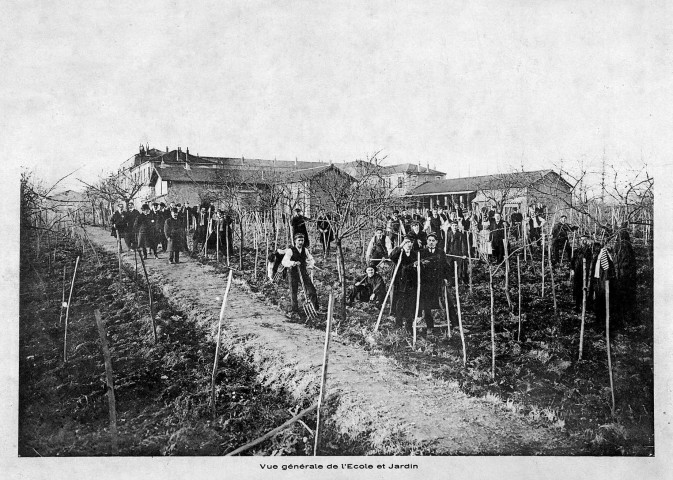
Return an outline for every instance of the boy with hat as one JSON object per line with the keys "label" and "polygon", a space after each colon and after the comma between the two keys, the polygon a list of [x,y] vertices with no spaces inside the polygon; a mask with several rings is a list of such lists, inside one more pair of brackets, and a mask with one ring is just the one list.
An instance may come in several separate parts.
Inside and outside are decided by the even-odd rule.
{"label": "boy with hat", "polygon": [[432,333],[434,329],[434,320],[432,316],[432,309],[440,308],[438,301],[443,295],[443,288],[449,273],[448,265],[445,253],[438,245],[438,235],[432,231],[427,237],[427,247],[421,250],[421,282],[419,311],[423,310],[423,315],[427,328],[427,333]]}
{"label": "boy with hat", "polygon": [[302,216],[302,208],[295,208],[295,214],[292,218],[291,223],[293,238],[295,238],[297,234],[302,234],[304,237],[304,246],[309,248],[310,242],[306,224],[309,218]]}
{"label": "boy with hat", "polygon": [[164,221],[163,231],[167,241],[167,250],[169,253],[169,264],[175,264],[179,263],[179,253],[184,250],[184,241],[185,237],[184,228],[184,224],[182,220],[178,218],[179,211],[177,207],[170,210],[170,217]]}
{"label": "boy with hat", "polygon": [[388,258],[389,253],[391,252],[393,248],[389,237],[384,237],[383,232],[383,227],[379,226],[375,229],[374,235],[368,245],[366,252],[366,260],[367,264],[371,264],[378,265],[383,259]]}

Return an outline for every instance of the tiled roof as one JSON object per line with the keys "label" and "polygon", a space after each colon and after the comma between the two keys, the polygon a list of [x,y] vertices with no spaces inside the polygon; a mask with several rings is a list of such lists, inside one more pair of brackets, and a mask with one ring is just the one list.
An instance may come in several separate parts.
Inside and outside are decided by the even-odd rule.
{"label": "tiled roof", "polygon": [[[505,181],[510,188],[522,188],[530,185],[540,180],[550,174],[558,175],[552,169],[527,172],[516,172],[504,174],[489,175],[469,177],[435,180],[428,181],[420,185],[407,194],[411,196],[472,192],[490,187],[497,188]],[[561,177],[562,181],[566,183]]]}

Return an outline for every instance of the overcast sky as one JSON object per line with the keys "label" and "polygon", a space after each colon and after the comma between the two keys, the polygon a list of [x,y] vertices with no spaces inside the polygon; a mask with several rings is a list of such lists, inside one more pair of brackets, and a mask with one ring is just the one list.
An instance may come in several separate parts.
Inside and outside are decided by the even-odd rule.
{"label": "overcast sky", "polygon": [[85,2],[17,2],[0,34],[4,76],[0,122],[3,150],[16,163],[33,169],[48,182],[76,168],[75,176],[90,181],[104,170],[111,170],[136,152],[140,142],[162,149],[180,146],[202,155],[289,159],[349,161],[381,150],[389,163],[422,162],[455,176],[483,174],[518,168],[534,169],[591,164],[597,169],[603,156],[626,169],[669,163],[673,130],[671,2],[511,1],[450,1],[326,2],[198,2],[89,1]]}

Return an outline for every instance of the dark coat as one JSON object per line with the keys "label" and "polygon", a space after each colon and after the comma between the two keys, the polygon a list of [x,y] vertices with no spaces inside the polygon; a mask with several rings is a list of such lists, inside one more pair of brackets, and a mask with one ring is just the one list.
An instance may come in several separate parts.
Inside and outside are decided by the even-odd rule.
{"label": "dark coat", "polygon": [[445,253],[441,248],[437,247],[432,254],[428,248],[424,248],[421,252],[421,285],[420,308],[422,310],[434,309],[439,308],[438,300],[443,294],[443,290],[444,280],[449,278],[448,273],[448,264]]}
{"label": "dark coat", "polygon": [[304,234],[305,241],[304,244],[305,247],[309,247],[310,243],[306,223],[307,218],[301,215],[292,217],[291,224],[293,233],[293,237],[298,233]]}
{"label": "dark coat", "polygon": [[329,242],[334,241],[334,234],[332,229],[330,220],[329,216],[325,217],[318,217],[316,225],[318,230],[318,237],[321,242]]}
{"label": "dark coat", "polygon": [[144,214],[139,214],[134,223],[134,231],[137,235],[139,248],[144,248],[153,247],[152,243],[154,235],[154,222],[151,214],[146,215]]}
{"label": "dark coat", "polygon": [[167,252],[180,252],[184,250],[184,244],[185,234],[184,221],[170,217],[164,221],[164,233],[168,240],[167,247]]}
{"label": "dark coat", "polygon": [[391,253],[390,258],[396,265],[401,254],[402,258],[395,280],[395,292],[416,292],[416,281],[417,271],[413,264],[417,259],[417,253],[412,251],[410,255],[406,255],[401,247],[395,247]]}

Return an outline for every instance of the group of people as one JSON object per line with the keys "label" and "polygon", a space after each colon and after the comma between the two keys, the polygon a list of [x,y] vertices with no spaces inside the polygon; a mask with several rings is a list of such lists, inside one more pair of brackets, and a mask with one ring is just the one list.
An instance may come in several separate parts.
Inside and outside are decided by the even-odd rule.
{"label": "group of people", "polygon": [[190,252],[187,233],[193,225],[192,250],[193,254],[207,244],[212,249],[217,248],[217,239],[222,252],[232,251],[233,238],[232,229],[233,220],[221,210],[217,211],[212,205],[204,204],[197,207],[190,207],[188,203],[178,204],[171,202],[168,206],[164,203],[142,204],[139,212],[132,203],[119,202],[111,220],[112,228],[111,235],[118,238],[120,250],[122,238],[128,250],[137,250],[144,260],[148,258],[148,251],[158,260],[158,247],[169,254],[169,263],[178,265],[181,252]]}
{"label": "group of people", "polygon": [[[428,332],[433,332],[434,326],[432,311],[438,309],[454,311],[454,300],[448,285],[457,273],[457,280],[462,283],[468,282],[468,261],[484,257],[481,241],[486,236],[490,245],[486,257],[501,263],[505,254],[503,240],[510,235],[517,241],[525,234],[532,250],[541,248],[542,228],[547,221],[545,208],[539,203],[529,209],[525,217],[514,208],[507,223],[493,206],[473,213],[456,204],[451,208],[438,206],[428,211],[428,216],[411,215],[405,210],[393,210],[386,220],[385,226],[377,226],[366,250],[366,267],[363,277],[349,288],[347,304],[357,301],[368,302],[380,308],[388,288],[378,269],[388,261],[388,272],[395,272],[392,278],[392,309],[398,326],[411,330],[416,313],[416,296],[419,292],[418,313],[426,322]],[[551,231],[552,262],[569,262],[574,274],[574,297],[576,310],[581,308],[584,277],[587,288],[587,306],[595,311],[598,322],[603,322],[605,317],[605,279],[614,279],[614,294],[616,316],[615,327],[619,327],[619,320],[633,314],[635,283],[635,258],[627,229],[622,227],[614,237],[614,247],[588,239],[587,235],[576,236],[579,227],[568,224],[566,215],[561,215]],[[291,311],[298,311],[299,284],[303,288],[308,300],[318,309],[317,293],[310,272],[316,263],[308,250],[309,240],[307,226],[310,221],[298,208],[292,220],[294,245],[287,249],[279,249],[269,257],[269,278],[273,280],[281,264],[289,272]],[[315,222],[317,237],[325,251],[329,248],[329,243],[333,238],[329,216],[322,210]],[[586,260],[586,269],[582,271],[582,259]],[[570,247],[577,239],[577,248]]]}

